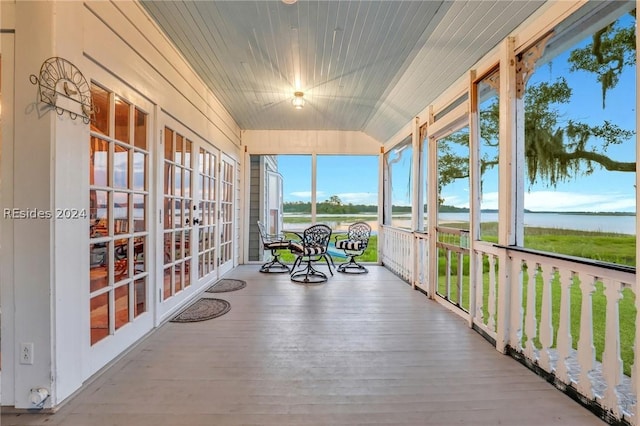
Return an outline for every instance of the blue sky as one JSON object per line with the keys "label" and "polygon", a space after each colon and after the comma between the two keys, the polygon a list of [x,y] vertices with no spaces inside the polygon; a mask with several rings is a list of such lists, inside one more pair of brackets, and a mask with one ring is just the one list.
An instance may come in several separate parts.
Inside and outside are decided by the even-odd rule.
{"label": "blue sky", "polygon": [[[606,109],[602,108],[601,87],[594,74],[586,72],[569,72],[568,51],[554,58],[552,62],[539,66],[529,81],[529,85],[542,81],[552,81],[561,76],[565,76],[572,90],[572,103],[568,106],[560,106],[564,118],[594,124],[608,120],[627,130],[636,130],[635,92],[635,69],[627,67],[617,86],[607,92]],[[635,174],[627,172],[610,172],[598,169],[591,176],[581,176],[553,187],[539,183],[531,187],[526,183],[525,208],[536,211],[635,211]],[[377,204],[378,166],[378,156],[322,156],[318,155],[317,201],[323,201],[336,194],[346,204]],[[311,188],[311,156],[292,156],[280,155],[279,160],[279,170],[284,176],[284,202],[309,201]],[[394,180],[393,203],[397,205],[409,205],[408,172],[412,161],[406,156],[394,166],[397,176]],[[442,195],[445,204],[461,207],[469,207],[468,180],[461,180],[443,188]],[[497,188],[497,169],[484,175],[482,208],[496,209],[498,205]],[[611,147],[606,153],[614,159],[628,161],[635,161],[635,139],[620,146]],[[591,41],[590,36],[579,45]]]}
{"label": "blue sky", "polygon": [[[324,201],[336,194],[344,204],[359,204],[376,205],[378,201],[378,156],[353,156],[331,155],[317,155],[317,192],[316,197],[318,202]],[[285,202],[310,201],[311,197],[311,155],[278,155],[278,170],[284,176],[283,197]]]}

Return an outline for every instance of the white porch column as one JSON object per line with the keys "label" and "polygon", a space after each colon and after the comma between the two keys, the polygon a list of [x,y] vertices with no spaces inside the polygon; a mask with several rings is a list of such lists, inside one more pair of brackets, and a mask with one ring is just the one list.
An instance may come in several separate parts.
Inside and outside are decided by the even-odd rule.
{"label": "white porch column", "polygon": [[[516,233],[515,229],[517,209],[517,185],[518,173],[516,157],[517,129],[518,122],[517,117],[516,74],[515,41],[513,37],[509,37],[502,44],[500,54],[500,88],[499,111],[500,115],[499,134],[499,220],[498,237],[499,244],[510,245],[516,243]],[[518,283],[510,280],[511,265],[507,255],[502,255],[499,260],[500,268],[500,285],[498,289],[498,302],[497,315],[500,319],[497,325],[496,349],[502,352],[506,351],[506,346],[510,343],[509,336],[515,331],[513,327],[519,327],[517,323],[519,315],[511,309],[520,309],[513,305],[512,295],[517,296],[519,292],[512,292],[509,283],[517,285]]]}
{"label": "white porch column", "polygon": [[[412,209],[411,231],[422,230],[423,216],[423,207],[424,203],[422,199],[420,166],[421,168],[421,156],[420,148],[421,144],[420,137],[420,128],[419,117],[415,117],[412,126],[412,167],[411,171],[412,177]],[[412,270],[411,273],[411,285],[415,290],[415,285],[418,280],[418,267],[417,242],[412,235],[411,245],[411,252],[413,259],[411,259]]]}
{"label": "white porch column", "polygon": [[471,69],[468,76],[469,78],[469,161],[470,203],[469,246],[470,250],[469,255],[470,262],[469,267],[470,287],[469,292],[469,310],[468,323],[469,327],[473,327],[474,318],[478,315],[477,308],[477,288],[483,286],[482,281],[475,280],[477,268],[482,268],[481,259],[477,259],[473,249],[475,241],[479,240],[480,236],[481,211],[481,177],[479,163],[480,156],[479,131],[478,95],[476,81],[476,71]]}
{"label": "white porch column", "polygon": [[[637,312],[635,321],[636,327],[636,337],[634,345],[634,359],[632,375],[633,385],[633,389],[636,394],[640,388],[640,368],[637,367],[640,365],[640,352],[638,349],[640,345],[640,340],[638,337],[638,330],[640,327],[640,297],[637,296],[640,294],[640,284],[636,278],[634,291],[636,296],[635,303]],[[640,203],[640,197],[638,191],[640,187],[640,177],[638,171],[638,165],[640,161],[640,148],[639,139],[637,133],[638,130],[637,125],[640,121],[640,101],[638,97],[638,88],[640,84],[640,74],[636,67],[636,92],[635,96],[636,102],[636,213],[639,211]],[[640,217],[636,214],[636,241],[640,233]],[[636,265],[640,260],[640,245],[636,245]],[[636,29],[636,46],[640,46],[640,34]],[[636,48],[636,64],[639,62],[640,54]],[[638,403],[634,407],[636,419],[638,415]],[[640,0],[636,0],[636,11],[640,6]]]}
{"label": "white porch column", "polygon": [[420,168],[420,130],[419,117],[415,117],[412,126],[412,150],[413,154],[412,159],[412,166],[411,173],[413,177],[412,194],[412,221],[411,230],[413,231],[421,229],[423,202],[421,195]]}
{"label": "white porch column", "polygon": [[429,276],[428,293],[429,297],[433,299],[435,295],[437,286],[437,275],[438,261],[436,244],[437,240],[437,234],[436,229],[437,225],[438,203],[438,159],[437,140],[429,134],[429,127],[435,122],[434,117],[433,106],[429,106],[428,113],[428,147],[427,186],[428,192],[427,196],[428,210],[428,231],[429,235],[428,242],[428,257],[429,265],[428,276]]}

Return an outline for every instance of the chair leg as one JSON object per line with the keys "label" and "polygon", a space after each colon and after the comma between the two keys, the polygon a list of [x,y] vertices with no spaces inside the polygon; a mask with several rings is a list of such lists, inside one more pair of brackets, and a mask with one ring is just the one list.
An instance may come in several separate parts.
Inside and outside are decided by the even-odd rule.
{"label": "chair leg", "polygon": [[[314,284],[326,282],[329,278],[323,272],[319,271],[312,266],[312,262],[314,261],[310,256],[305,260],[306,266],[298,270],[292,269],[291,278],[292,281],[301,283],[310,284]],[[302,261],[298,262],[301,266]],[[299,255],[299,259],[303,258]]]}
{"label": "chair leg", "polygon": [[[323,255],[323,256],[327,264],[329,271],[331,274],[332,277],[333,275],[332,268],[330,263],[329,260],[330,259],[331,259],[331,263],[333,263],[333,259],[327,254]],[[333,265],[335,269],[335,264],[333,264]]]}
{"label": "chair leg", "polygon": [[336,268],[334,260],[330,253],[327,252],[325,255],[326,257],[327,255],[331,262],[331,265],[335,268]]}
{"label": "chair leg", "polygon": [[290,272],[292,276],[297,266],[299,266],[301,262],[301,256],[297,256],[295,260],[294,259],[294,263],[292,266]]}
{"label": "chair leg", "polygon": [[363,266],[355,261],[355,257],[358,255],[348,255],[348,260],[338,266],[337,271],[339,272],[346,273],[359,274],[368,273],[368,270]]}
{"label": "chair leg", "polygon": [[275,250],[271,251],[273,257],[272,261],[266,263],[261,266],[260,272],[267,273],[281,273],[290,272],[289,267],[280,260],[279,256]]}

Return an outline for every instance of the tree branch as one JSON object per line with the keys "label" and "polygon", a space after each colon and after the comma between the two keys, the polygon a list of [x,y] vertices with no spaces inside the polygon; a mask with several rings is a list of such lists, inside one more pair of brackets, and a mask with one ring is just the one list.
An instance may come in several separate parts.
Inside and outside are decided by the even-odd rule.
{"label": "tree branch", "polygon": [[609,171],[634,172],[636,171],[636,162],[626,162],[616,161],[604,155],[591,151],[578,150],[573,152],[564,152],[555,154],[559,158],[563,158],[569,160],[583,160],[596,162]]}

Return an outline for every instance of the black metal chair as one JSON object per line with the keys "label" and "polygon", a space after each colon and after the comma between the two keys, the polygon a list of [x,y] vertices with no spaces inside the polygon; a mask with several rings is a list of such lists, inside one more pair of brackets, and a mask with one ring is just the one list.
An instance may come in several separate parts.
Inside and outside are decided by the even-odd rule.
{"label": "black metal chair", "polygon": [[[333,275],[327,251],[332,232],[329,226],[322,224],[317,224],[306,228],[301,236],[300,241],[291,241],[290,250],[296,257],[291,270],[291,277],[292,281],[303,283],[319,283],[327,281],[328,278],[326,274],[314,268],[313,263],[324,259],[327,264],[330,273]],[[302,267],[303,261],[306,265]],[[301,267],[297,271],[296,267]]]}
{"label": "black metal chair", "polygon": [[371,229],[370,225],[364,222],[357,222],[350,225],[346,235],[344,234],[335,236],[335,246],[337,250],[343,250],[348,260],[337,267],[337,272],[360,274],[369,272],[366,268],[355,261],[355,258],[362,255],[367,248],[371,233]]}
{"label": "black metal chair", "polygon": [[258,226],[262,242],[263,248],[271,251],[272,260],[262,265],[259,272],[268,273],[279,273],[290,272],[290,268],[280,260],[278,251],[281,250],[289,249],[290,241],[285,239],[284,234],[268,234],[262,222],[258,221]]}

